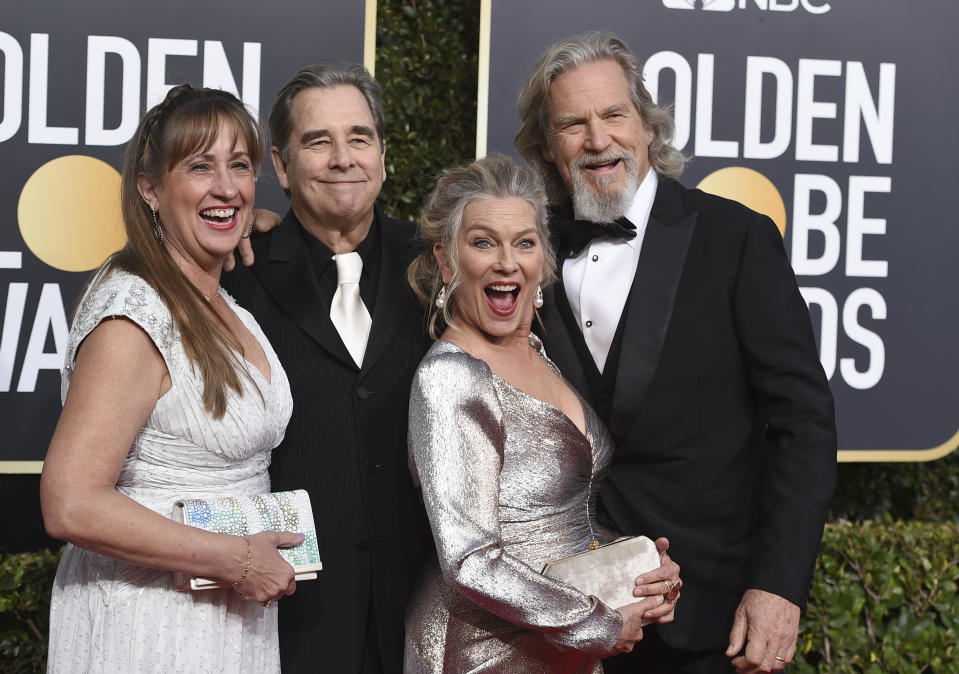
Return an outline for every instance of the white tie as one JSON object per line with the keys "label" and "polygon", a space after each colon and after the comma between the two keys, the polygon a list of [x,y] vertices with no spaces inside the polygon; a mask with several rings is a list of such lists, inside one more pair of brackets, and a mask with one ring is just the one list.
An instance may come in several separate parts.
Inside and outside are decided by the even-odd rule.
{"label": "white tie", "polygon": [[332,256],[337,267],[338,287],[333,298],[330,311],[330,318],[350,354],[358,366],[362,365],[372,321],[369,313],[360,296],[359,283],[363,264],[360,255],[354,252]]}

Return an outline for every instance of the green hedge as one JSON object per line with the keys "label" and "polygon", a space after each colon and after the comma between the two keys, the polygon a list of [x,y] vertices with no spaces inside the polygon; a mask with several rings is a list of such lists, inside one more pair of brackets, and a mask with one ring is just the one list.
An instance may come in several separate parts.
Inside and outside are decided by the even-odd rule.
{"label": "green hedge", "polygon": [[392,217],[416,220],[422,200],[436,174],[442,169],[472,160],[475,156],[475,143],[479,0],[452,1],[430,0],[379,0],[377,13],[376,79],[383,85],[387,127],[387,179],[379,202]]}
{"label": "green hedge", "polygon": [[44,671],[49,617],[50,595],[53,579],[60,554],[44,550],[39,552],[0,555],[0,671],[14,673]]}
{"label": "green hedge", "polygon": [[[827,524],[808,610],[803,618],[796,662],[789,670],[795,674],[848,672],[912,674],[946,674],[959,671],[959,529],[952,524],[884,521],[862,523]],[[44,552],[0,556],[0,672],[38,672],[44,669],[50,588],[59,554]]]}
{"label": "green hedge", "polygon": [[844,519],[855,521],[878,519],[889,516],[895,519],[959,523],[959,450],[933,462],[917,463],[839,463],[837,488],[832,501],[829,521]]}
{"label": "green hedge", "polygon": [[959,530],[953,523],[882,522],[827,524],[816,571],[816,577],[808,610],[803,619],[799,653],[794,670],[801,673],[816,672],[881,672],[934,674],[959,672]]}

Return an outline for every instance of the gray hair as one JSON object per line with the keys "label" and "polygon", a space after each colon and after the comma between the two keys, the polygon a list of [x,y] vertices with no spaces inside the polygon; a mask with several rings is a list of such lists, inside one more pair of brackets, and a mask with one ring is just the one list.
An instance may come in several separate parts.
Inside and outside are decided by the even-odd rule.
{"label": "gray hair", "polygon": [[[467,165],[446,170],[440,175],[432,192],[427,198],[421,214],[420,234],[422,249],[409,266],[407,274],[408,280],[416,296],[429,310],[429,332],[437,340],[443,329],[452,324],[451,317],[456,304],[456,290],[460,284],[458,239],[466,206],[477,199],[490,198],[502,199],[519,198],[530,204],[534,210],[537,230],[543,254],[543,277],[540,285],[545,286],[554,280],[556,262],[547,227],[546,195],[541,178],[530,167],[519,164],[508,156],[493,154]],[[432,250],[437,242],[446,250],[454,276],[446,288],[446,302],[442,309],[435,308],[435,300],[443,284],[441,269]]]}
{"label": "gray hair", "polygon": [[303,90],[315,87],[322,88],[329,88],[337,86],[355,86],[360,92],[366,101],[372,115],[376,132],[380,143],[381,152],[385,150],[385,119],[382,98],[382,88],[363,65],[352,63],[330,64],[325,63],[305,66],[296,73],[280,90],[270,110],[268,125],[272,145],[277,147],[285,164],[289,159],[289,146],[293,123],[292,118],[293,98]]}
{"label": "gray hair", "polygon": [[619,37],[609,32],[593,31],[565,38],[549,47],[533,68],[519,98],[518,109],[523,124],[513,140],[519,154],[536,168],[545,179],[550,198],[561,202],[568,194],[557,167],[543,157],[543,150],[548,148],[549,128],[547,105],[550,86],[558,76],[584,64],[605,60],[615,61],[622,68],[630,90],[631,99],[639,112],[645,128],[654,134],[648,148],[650,165],[662,177],[677,178],[685,168],[686,158],[672,144],[674,124],[668,108],[655,104],[643,83],[642,64]]}

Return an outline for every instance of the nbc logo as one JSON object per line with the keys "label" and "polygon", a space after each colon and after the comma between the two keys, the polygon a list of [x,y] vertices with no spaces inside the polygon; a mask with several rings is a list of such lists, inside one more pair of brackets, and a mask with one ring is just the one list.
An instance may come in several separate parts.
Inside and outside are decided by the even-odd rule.
{"label": "nbc logo", "polygon": [[812,14],[822,14],[829,11],[831,7],[827,2],[817,5],[813,4],[813,0],[737,0],[714,0],[662,0],[664,7],[672,9],[701,9],[707,11],[721,11],[726,12],[731,11],[737,7],[744,9],[750,4],[759,10],[770,11],[791,12],[801,8]]}
{"label": "nbc logo", "polygon": [[674,9],[695,9],[698,7],[704,10],[711,11],[730,11],[735,8],[736,0],[697,0],[667,0],[663,0],[664,7]]}

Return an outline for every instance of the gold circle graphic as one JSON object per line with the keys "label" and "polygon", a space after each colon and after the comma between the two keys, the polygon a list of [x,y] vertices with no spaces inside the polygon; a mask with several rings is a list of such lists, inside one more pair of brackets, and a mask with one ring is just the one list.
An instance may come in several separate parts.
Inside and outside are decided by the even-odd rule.
{"label": "gold circle graphic", "polygon": [[96,158],[80,155],[69,155],[56,158],[40,166],[24,184],[18,206],[18,221],[22,238],[32,253],[49,266],[66,271],[87,271],[98,267],[108,256],[126,243],[120,208],[120,175],[112,166]]}
{"label": "gold circle graphic", "polygon": [[772,182],[762,174],[752,169],[741,167],[726,167],[709,174],[696,186],[705,192],[737,201],[758,212],[770,217],[780,230],[781,235],[785,236],[786,226],[786,208],[780,193]]}

